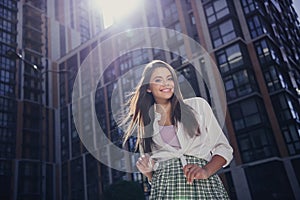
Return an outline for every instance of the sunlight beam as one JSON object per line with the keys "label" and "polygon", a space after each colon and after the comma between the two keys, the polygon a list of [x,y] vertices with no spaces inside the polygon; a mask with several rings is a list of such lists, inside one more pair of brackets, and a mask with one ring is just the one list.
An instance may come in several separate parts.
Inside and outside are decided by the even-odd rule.
{"label": "sunlight beam", "polygon": [[101,11],[103,15],[104,27],[106,28],[110,26],[114,23],[120,21],[127,16],[135,11],[142,0],[94,0],[94,2],[95,8],[101,10]]}

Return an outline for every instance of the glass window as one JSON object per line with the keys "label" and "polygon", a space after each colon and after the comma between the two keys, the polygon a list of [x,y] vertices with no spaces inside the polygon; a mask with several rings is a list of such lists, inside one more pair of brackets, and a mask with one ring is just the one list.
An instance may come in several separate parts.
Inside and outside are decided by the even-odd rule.
{"label": "glass window", "polygon": [[4,32],[1,31],[0,34],[0,41],[4,43],[9,43],[7,44],[15,43],[15,38],[12,34]]}
{"label": "glass window", "polygon": [[[184,97],[185,98],[194,97],[196,94],[196,96],[200,96],[199,86],[198,84],[196,71],[192,66],[188,65],[187,67],[181,68],[177,70],[178,74],[178,79],[182,93]],[[190,88],[191,87],[193,88]]]}
{"label": "glass window", "polygon": [[[6,109],[12,109],[8,111],[6,111],[3,109],[0,110],[0,142],[2,142],[11,145],[15,142],[15,137],[16,137],[14,133],[15,129],[15,114],[16,116],[15,108],[9,107]],[[14,105],[13,102],[10,102],[10,104]],[[1,103],[1,99],[0,97],[0,101]],[[6,105],[8,105],[7,103]],[[3,157],[5,157],[4,155]]]}
{"label": "glass window", "polygon": [[136,66],[147,63],[148,61],[148,53],[146,49],[139,49],[141,50],[136,50],[132,52],[132,62],[133,66]]}
{"label": "glass window", "polygon": [[[3,56],[1,56],[0,61],[0,96],[14,97],[15,95],[15,74],[14,69],[15,71],[16,62]],[[7,51],[8,49],[8,47],[6,46],[1,44],[2,51]],[[4,55],[7,52],[3,52]]]}
{"label": "glass window", "polygon": [[13,95],[14,91],[14,87],[10,85],[2,84],[0,82],[0,95],[3,96],[15,96]]}
{"label": "glass window", "polygon": [[177,42],[182,40],[181,27],[180,23],[176,23],[172,26],[168,27],[169,29],[173,29],[174,31],[171,30],[167,32],[168,34],[168,38],[171,39],[176,39]]}
{"label": "glass window", "polygon": [[5,2],[4,0],[4,5],[14,10],[18,9],[17,8],[17,2],[6,0]]}
{"label": "glass window", "polygon": [[128,57],[126,56],[125,55],[123,60],[121,57],[120,64],[119,64],[120,66],[121,74],[123,74],[127,72],[132,66],[132,59],[125,59],[125,57]]}
{"label": "glass window", "polygon": [[193,13],[189,14],[189,17],[191,25],[196,25],[196,23],[195,18]]}
{"label": "glass window", "polygon": [[225,73],[229,71],[242,66],[245,62],[243,56],[243,54],[241,48],[239,44],[234,44],[234,45],[227,47],[227,48],[217,52],[216,53],[218,63],[221,73]]}
{"label": "glass window", "polygon": [[110,180],[109,175],[110,168],[105,165],[101,163],[100,166],[101,164],[101,177],[100,175],[101,179],[102,187],[103,190],[107,188],[106,187],[110,184]]}
{"label": "glass window", "polygon": [[0,197],[4,199],[9,199],[9,198],[11,194],[11,188],[10,190],[11,184],[10,186],[12,179],[11,181],[12,175],[12,167],[11,160],[0,160],[0,178],[1,176],[0,185]]}
{"label": "glass window", "polygon": [[210,29],[212,40],[214,47],[218,47],[236,38],[237,36],[232,20],[228,20]]}
{"label": "glass window", "polygon": [[254,10],[259,9],[259,6],[257,0],[241,0],[241,1],[243,8],[245,14],[249,14],[251,12],[256,11]]}
{"label": "glass window", "polygon": [[89,46],[80,51],[80,63],[82,63],[86,58],[89,54],[90,52]]}
{"label": "glass window", "polygon": [[87,189],[87,195],[89,200],[95,200],[99,199],[99,187],[98,183],[99,183],[98,179],[94,178],[99,176],[98,171],[98,166],[96,161],[95,158],[90,155],[89,154],[86,158],[86,163]]}
{"label": "glass window", "polygon": [[82,157],[80,157],[76,159],[71,161],[71,168],[70,166],[71,172],[71,176],[70,174],[71,181],[70,188],[71,186],[72,197],[74,197],[74,199],[84,199],[84,195],[83,191],[84,189],[83,168],[83,164]]}
{"label": "glass window", "polygon": [[168,37],[167,44],[171,50],[170,55],[172,60],[178,58],[179,55],[183,57],[185,57],[186,53],[181,32],[181,27],[180,23],[175,23],[174,25],[170,27],[170,29],[174,29],[174,31],[168,31]]}
{"label": "glass window", "polygon": [[112,130],[111,130],[110,134],[110,138],[113,143],[121,148],[122,148],[122,138],[124,133],[123,133],[122,129],[121,129],[117,127],[115,128]]}
{"label": "glass window", "polygon": [[[8,9],[3,6],[1,6],[0,9],[0,16],[4,18],[4,19],[8,19],[12,20],[16,19],[16,12],[15,12],[10,9]],[[10,1],[6,1],[9,2],[14,3],[14,8],[16,8],[16,4],[17,2]]]}
{"label": "glass window", "polygon": [[68,159],[69,157],[69,130],[68,115],[68,111],[67,107],[63,107],[62,109],[61,107],[60,114],[61,119],[60,122],[61,140],[61,160],[64,161]]}
{"label": "glass window", "polygon": [[22,190],[18,193],[21,195],[26,194],[28,195],[34,193],[36,194],[39,193],[39,181],[40,169],[40,165],[36,163],[24,161],[22,163],[21,161],[19,165],[20,175],[18,180],[19,188]]}
{"label": "glass window", "polygon": [[71,118],[71,131],[72,135],[71,133],[72,139],[74,139],[78,138],[78,135],[77,130],[74,123],[75,123],[72,115]]}
{"label": "glass window", "polygon": [[244,132],[242,132],[237,134],[237,138],[242,158],[244,162],[249,162],[257,160],[263,159],[277,155],[277,151],[276,147],[274,143],[274,139],[270,129],[261,128],[253,130]]}
{"label": "glass window", "polygon": [[159,26],[159,22],[157,10],[158,10],[155,3],[153,3],[148,1],[143,2],[147,5],[144,6],[147,6],[148,10],[147,15],[148,24],[151,28],[153,25],[154,27],[158,27]]}
{"label": "glass window", "polygon": [[[100,126],[104,133],[107,134],[106,116],[106,106],[104,92],[104,88],[98,88],[96,92],[95,99],[95,110],[97,117],[97,122],[94,123],[99,123]],[[100,133],[99,136],[100,138]]]}
{"label": "glass window", "polygon": [[175,1],[173,0],[169,1],[163,1],[164,3],[163,2],[164,6],[164,17],[167,18],[178,19],[178,13]]}
{"label": "glass window", "polygon": [[65,74],[68,76],[68,95],[69,93],[68,98],[69,96],[68,102],[71,102],[72,94],[73,87],[74,83],[77,73],[78,69],[77,54],[68,59],[66,63],[66,68],[64,69],[70,70],[70,73]]}
{"label": "glass window", "polygon": [[280,51],[276,49],[274,45],[271,44],[271,42],[269,42],[269,40],[264,39],[255,43],[256,52],[259,58],[260,64],[263,66],[269,66],[265,64],[267,64],[272,61],[276,62],[276,63],[280,64]]}
{"label": "glass window", "polygon": [[[0,29],[5,30],[9,32],[11,32],[15,31],[15,25],[9,21],[5,20],[6,19],[7,19],[6,17],[5,19],[0,19]],[[12,34],[11,34],[12,36],[14,35]]]}
{"label": "glass window", "polygon": [[[4,133],[0,134],[0,136],[3,136],[3,134],[6,138],[3,138],[1,142],[0,140],[0,155],[1,157],[10,158],[14,158],[15,156],[15,148],[14,141],[11,141],[11,139],[7,139],[9,138],[9,135]],[[6,132],[7,131],[5,129],[1,129],[4,131],[2,132]],[[8,133],[9,131],[10,133],[10,130],[7,130]]]}
{"label": "glass window", "polygon": [[97,164],[98,164],[97,160],[90,154],[87,154],[86,157],[85,161],[86,169],[86,177],[87,185],[89,185],[93,184],[98,183],[97,179],[95,177],[99,176],[98,175],[98,168]]}
{"label": "glass window", "polygon": [[46,195],[44,196],[48,197],[45,199],[48,200],[54,199],[55,193],[53,193],[57,190],[53,187],[55,187],[54,182],[54,180],[56,180],[53,174],[54,174],[53,165],[51,164],[47,164],[46,167]]}
{"label": "glass window", "polygon": [[266,25],[261,17],[259,17],[260,16],[257,16],[257,15],[247,19],[247,21],[250,33],[252,38],[255,38],[263,34],[267,33]]}
{"label": "glass window", "polygon": [[80,143],[79,139],[73,139],[72,142],[72,158],[78,157],[79,156],[81,152]]}
{"label": "glass window", "polygon": [[288,149],[290,155],[296,155],[300,153],[300,130],[298,125],[296,124],[289,124],[291,125],[286,125],[282,126],[282,133],[283,131],[285,141],[287,145]]}
{"label": "glass window", "polygon": [[255,81],[252,81],[254,78],[253,74],[247,71],[248,70],[243,70],[232,74],[225,77],[224,78],[224,82],[227,96],[228,100],[233,100],[237,98],[238,97],[244,96],[251,93],[252,92],[257,89],[256,84],[252,83]]}
{"label": "glass window", "polygon": [[262,106],[262,102],[255,99],[249,99],[247,100],[230,106],[230,111],[232,118],[235,130],[239,130],[256,125],[264,123],[266,118],[264,110]]}
{"label": "glass window", "polygon": [[285,140],[287,144],[288,150],[291,156],[292,155],[299,154],[300,150],[300,130],[299,125],[295,122],[300,120],[299,119],[299,104],[287,95],[278,95],[272,97],[272,101],[278,120],[281,125],[281,129],[283,133]]}
{"label": "glass window", "polygon": [[162,40],[161,35],[156,34],[152,34],[154,35],[151,35],[151,42],[153,47],[152,49],[154,60],[157,56],[158,57],[162,55],[164,55],[161,49],[155,47],[161,46],[160,45]]}
{"label": "glass window", "polygon": [[116,74],[117,76],[115,68],[113,64],[109,65],[111,66],[108,66],[104,72],[103,77],[104,75],[104,80],[106,83],[112,81],[116,79]]}
{"label": "glass window", "polygon": [[220,19],[225,16],[229,14],[230,13],[229,10],[226,0],[216,0],[211,3],[205,6],[205,13],[207,17],[208,24],[211,24],[219,19]]}
{"label": "glass window", "polygon": [[68,168],[69,170],[68,162],[64,162],[66,163],[62,163],[61,167],[61,171],[62,175],[60,176],[62,176],[61,181],[62,184],[61,185],[63,191],[66,191],[62,193],[62,199],[70,199],[68,198],[69,196],[69,173],[67,172],[69,172]]}
{"label": "glass window", "polygon": [[82,113],[81,111],[82,120],[81,120],[83,132],[88,135],[90,135],[87,137],[93,137],[92,134],[93,134],[92,117],[92,111],[90,105],[90,96],[86,96],[82,98],[81,97],[80,104],[81,102],[81,107]]}
{"label": "glass window", "polygon": [[108,85],[107,86],[108,103],[108,110],[111,111],[112,107],[111,107],[112,105],[117,106],[115,105],[120,105],[120,103],[121,103],[119,98],[112,98],[113,94],[115,94],[115,89],[116,91],[118,87],[117,82],[113,82]]}
{"label": "glass window", "polygon": [[264,76],[269,92],[273,92],[279,90],[283,88],[287,88],[287,84],[284,79],[283,76],[277,68],[277,66],[272,65],[265,69],[264,72]]}

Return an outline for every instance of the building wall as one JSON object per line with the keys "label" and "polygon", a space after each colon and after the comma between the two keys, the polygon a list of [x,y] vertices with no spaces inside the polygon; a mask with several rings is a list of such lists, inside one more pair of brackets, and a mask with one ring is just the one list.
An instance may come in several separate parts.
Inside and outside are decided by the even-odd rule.
{"label": "building wall", "polygon": [[[210,102],[214,102],[215,98],[212,89],[218,86],[212,81],[208,83],[208,89],[200,74],[195,73],[193,66],[186,64],[185,60],[177,56],[174,52],[187,58],[193,58],[199,52],[178,33],[184,33],[202,45],[216,64],[221,75],[225,89],[227,100],[227,114],[225,120],[224,130],[234,148],[234,159],[230,166],[219,172],[232,199],[271,199],[276,198],[299,199],[299,176],[296,170],[299,162],[299,57],[299,21],[290,1],[248,1],[218,0],[186,1],[172,0],[162,1],[156,0],[144,4],[139,13],[134,14],[140,18],[133,17],[125,23],[116,25],[100,34],[96,38],[81,46],[69,55],[57,61],[61,67],[67,67],[73,57],[76,61],[76,70],[84,65],[81,55],[91,51],[87,59],[92,59],[93,64],[79,80],[86,79],[85,75],[93,79],[82,86],[82,91],[90,90],[98,82],[95,102],[95,110],[97,114],[97,118],[105,134],[118,145],[120,130],[112,118],[110,103],[117,104],[124,103],[126,91],[132,89],[137,82],[134,77],[139,77],[135,67],[146,63],[153,59],[162,59],[168,62],[181,73],[187,77],[195,76],[189,80],[196,92],[196,96],[202,96]],[[119,174],[109,168],[102,171],[103,164],[95,161],[94,168],[101,169],[97,171],[99,194],[108,185],[120,179],[136,180],[143,183],[146,195],[149,188],[146,181],[139,173]],[[160,35],[154,35],[149,31],[139,37],[124,37],[124,41],[112,40],[103,51],[102,47],[96,55],[92,50],[98,44],[102,44],[108,38],[129,28],[148,27],[164,27],[178,32],[167,32]],[[62,146],[64,154],[63,164],[79,159],[84,160],[90,153],[83,148],[75,135],[67,141],[65,139]],[[62,94],[61,115],[65,116],[70,110],[70,87],[76,77],[72,76],[60,80]],[[129,49],[135,46],[154,45],[161,42],[170,52],[153,49],[142,49],[131,52],[118,52],[119,46],[124,45]],[[90,194],[83,183],[78,190],[72,190],[67,194],[73,197],[79,191],[85,194]],[[120,99],[112,99],[111,94],[116,88],[123,92]],[[107,54],[116,55],[118,59],[113,61],[105,70],[104,67],[111,57]],[[125,74],[131,74],[132,81],[122,81]],[[93,80],[104,70],[103,77],[97,82]],[[74,172],[66,170],[61,173],[72,177]],[[77,162],[83,168],[87,168],[89,163]],[[126,161],[120,161],[134,164],[134,156]],[[216,114],[219,110],[218,105],[213,105]],[[87,92],[85,98],[89,99],[94,98]],[[63,123],[72,124],[67,118]],[[85,132],[93,131],[86,128]],[[92,84],[87,88],[88,83]],[[134,144],[134,140],[129,143]]]}
{"label": "building wall", "polygon": [[[145,1],[144,6],[130,17],[104,31],[100,13],[89,12],[88,6],[93,6],[92,1],[73,0],[69,1],[18,1],[2,0],[0,4],[1,53],[0,110],[0,199],[97,199],[107,186],[121,179],[135,180],[142,184],[147,196],[149,192],[149,186],[140,173],[124,173],[110,168],[99,162],[86,150],[78,135],[78,131],[94,134],[98,154],[104,154],[110,164],[114,163],[126,168],[134,167],[136,156],[126,157],[122,155],[110,158],[112,147],[103,144],[101,138],[96,135],[96,123],[100,123],[106,136],[119,147],[122,132],[112,117],[110,101],[116,104],[123,103],[128,92],[137,83],[140,71],[136,71],[134,67],[142,65],[153,59],[164,59],[175,67],[179,74],[187,79],[197,95],[206,98],[213,106],[215,113],[226,122],[224,130],[235,150],[234,159],[230,166],[219,172],[232,199],[299,199],[299,153],[300,149],[299,128],[299,64],[299,42],[300,32],[296,14],[290,0],[279,1],[211,0],[194,1],[166,0]],[[110,40],[103,49],[97,47],[112,36],[130,29],[141,27],[163,27],[181,32],[192,38],[203,46],[216,64],[223,80],[227,99],[227,115],[217,114],[225,107],[213,103],[217,101],[215,89],[218,85],[212,81],[205,82],[202,78],[216,72],[209,68],[200,74],[196,72],[194,67],[176,54],[182,55],[188,59],[197,57],[197,48],[187,41],[177,32],[164,32],[154,35],[149,31],[135,37],[130,37],[130,33],[122,40]],[[84,107],[84,103],[78,107],[86,112],[84,124],[77,130],[73,120],[72,105],[72,90],[78,69],[86,62],[85,58],[89,59],[92,67],[85,71],[80,80],[83,85],[81,89],[85,101],[95,102],[95,108]],[[45,73],[42,84],[37,74],[32,68],[32,64],[44,67],[44,70],[69,69],[71,73],[63,74]],[[118,47],[123,45],[125,49],[147,45],[162,46],[170,51],[139,48],[132,52],[118,52]],[[7,50],[12,50],[22,55],[26,62],[7,54]],[[120,98],[112,98],[113,88],[120,88]],[[95,98],[88,92],[99,82]],[[128,81],[121,77],[125,75],[136,77]],[[95,110],[98,118],[90,118],[90,113]],[[128,148],[133,151],[134,138]],[[206,67],[199,58],[199,66]],[[117,60],[110,60],[112,55],[117,56]],[[183,82],[181,87],[186,87],[187,83]],[[98,80],[103,71],[103,77]],[[59,92],[58,98],[53,98]],[[62,56],[56,63],[53,62]]]}
{"label": "building wall", "polygon": [[[81,9],[74,4],[72,9],[69,5],[71,1],[52,1],[40,0],[36,1],[26,0],[15,1],[3,0],[0,4],[0,25],[1,33],[0,47],[1,51],[0,94],[1,107],[0,112],[0,147],[0,199],[60,199],[60,166],[60,153],[56,150],[57,142],[57,118],[57,77],[55,60],[69,52],[97,31],[101,31],[101,25],[90,24],[96,13],[89,13],[83,17],[88,19],[90,33],[84,33],[82,29],[76,29],[58,15],[63,15],[62,8],[67,12],[66,19],[75,8],[79,11],[73,16],[81,19]],[[33,68],[34,64],[40,68],[41,74]],[[97,20],[101,20],[101,15],[97,14]],[[61,8],[61,4],[66,5]]]}

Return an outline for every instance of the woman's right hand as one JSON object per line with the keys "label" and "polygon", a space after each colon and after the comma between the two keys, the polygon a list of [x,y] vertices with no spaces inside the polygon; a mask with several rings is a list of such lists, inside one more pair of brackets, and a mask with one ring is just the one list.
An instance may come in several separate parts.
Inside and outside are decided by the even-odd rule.
{"label": "woman's right hand", "polygon": [[153,165],[154,167],[155,161],[148,155],[150,154],[146,154],[139,157],[139,158],[137,162],[136,161],[136,165],[139,171],[143,174],[151,181],[152,177]]}

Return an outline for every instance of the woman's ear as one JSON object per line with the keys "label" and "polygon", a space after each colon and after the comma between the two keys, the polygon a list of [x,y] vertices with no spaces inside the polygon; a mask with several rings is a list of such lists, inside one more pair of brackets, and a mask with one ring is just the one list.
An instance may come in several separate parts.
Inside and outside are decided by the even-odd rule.
{"label": "woman's ear", "polygon": [[147,92],[150,93],[151,93],[151,91],[148,87]]}

